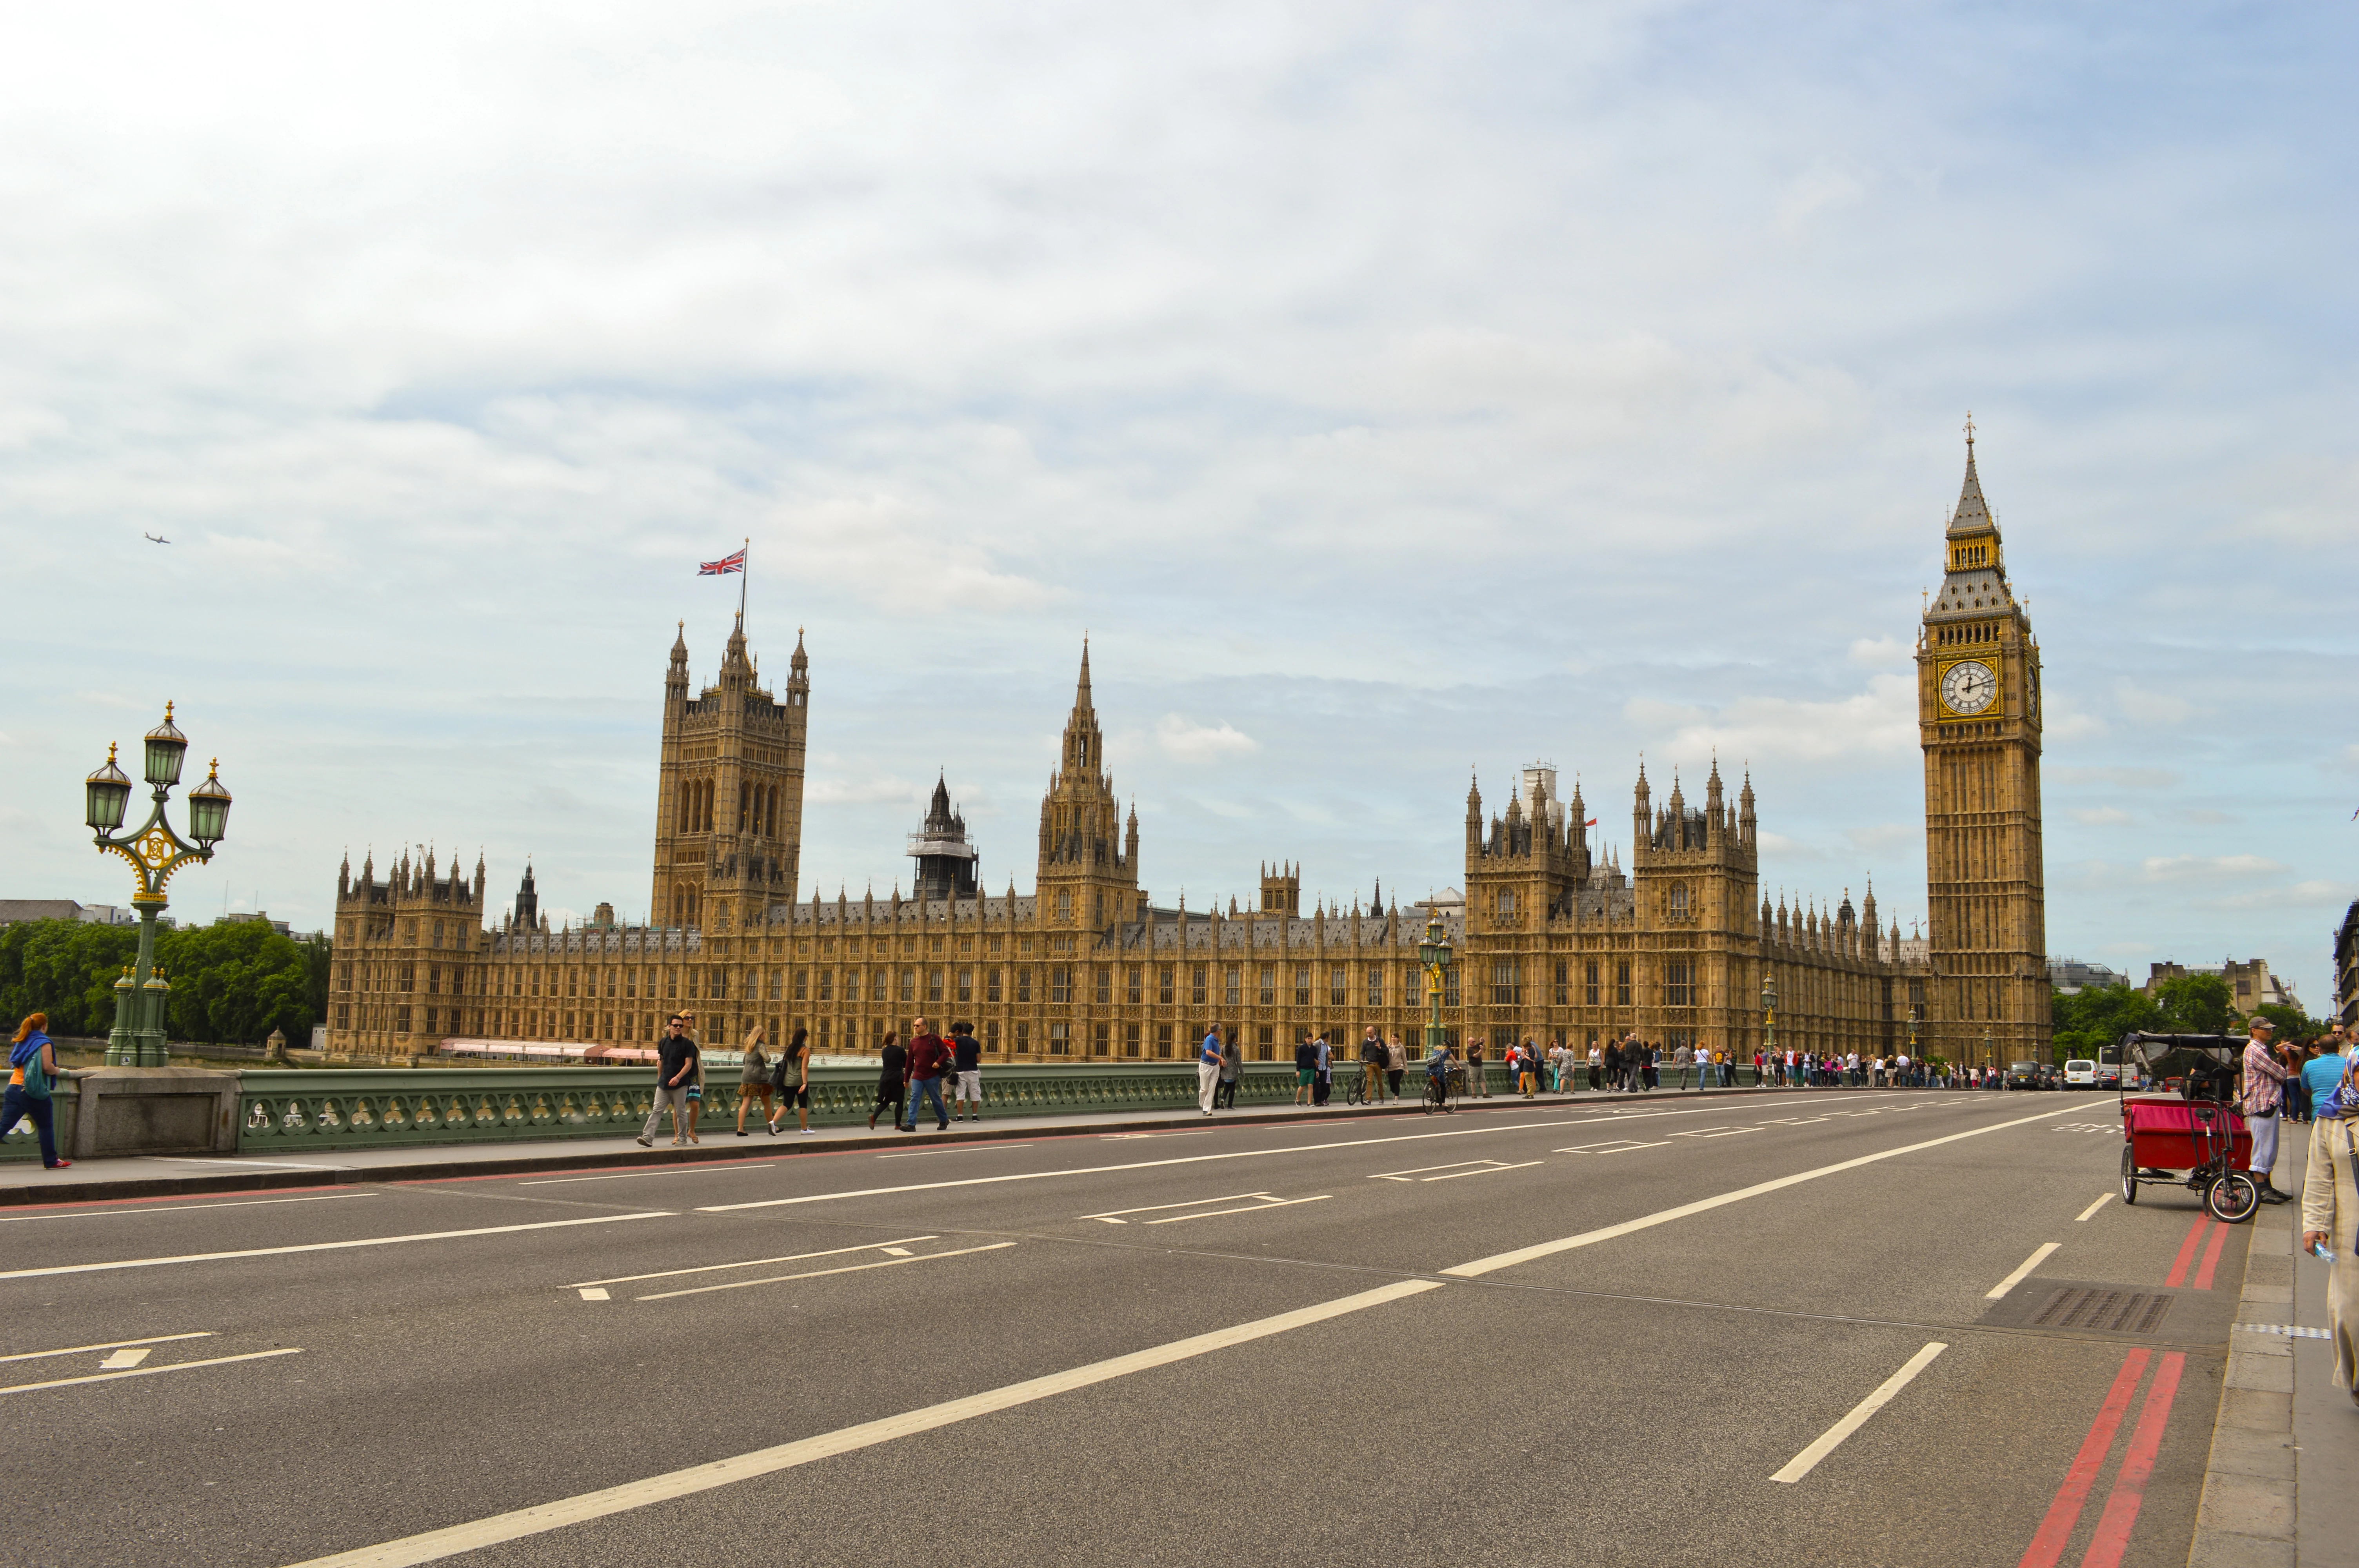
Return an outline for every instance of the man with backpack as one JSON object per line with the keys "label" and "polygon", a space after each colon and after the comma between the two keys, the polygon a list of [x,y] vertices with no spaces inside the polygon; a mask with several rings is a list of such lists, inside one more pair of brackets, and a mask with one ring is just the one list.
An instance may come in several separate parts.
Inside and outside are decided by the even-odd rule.
{"label": "man with backpack", "polygon": [[691,1119],[700,1107],[690,1098],[699,1064],[699,1047],[687,1033],[685,1015],[675,1013],[668,1021],[665,1037],[658,1044],[658,1079],[648,1117],[637,1141],[642,1147],[652,1147],[656,1132],[668,1116],[674,1129],[673,1147],[687,1142]]}

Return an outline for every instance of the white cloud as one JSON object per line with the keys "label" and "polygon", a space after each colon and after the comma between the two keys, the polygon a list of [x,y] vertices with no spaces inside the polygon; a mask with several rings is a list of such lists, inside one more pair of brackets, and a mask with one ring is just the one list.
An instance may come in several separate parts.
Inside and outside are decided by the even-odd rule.
{"label": "white cloud", "polygon": [[1184,762],[1201,763],[1242,756],[1259,750],[1259,742],[1225,722],[1212,727],[1189,720],[1176,713],[1166,713],[1156,724],[1156,741],[1165,755]]}
{"label": "white cloud", "polygon": [[2183,725],[2201,710],[2196,704],[2182,696],[2150,688],[2125,676],[2114,682],[2114,692],[2122,711],[2134,723],[2149,727],[2170,728]]}
{"label": "white cloud", "polygon": [[1847,697],[1821,701],[1763,696],[1740,698],[1717,710],[1648,699],[1635,699],[1625,707],[1625,721],[1640,734],[1671,732],[1659,748],[1679,758],[1697,760],[1714,754],[1750,759],[1793,759],[1821,763],[1847,759],[1896,758],[1917,749],[1916,685],[1912,676],[1889,674],[1872,677],[1868,689]]}
{"label": "white cloud", "polygon": [[2127,812],[2114,806],[2091,808],[2070,808],[2065,814],[2073,820],[2085,826],[2097,827],[2128,825],[2133,819]]}
{"label": "white cloud", "polygon": [[2147,858],[2143,863],[2147,878],[2156,881],[2250,881],[2256,878],[2281,876],[2292,869],[2287,864],[2250,853],[2215,856],[2188,855]]}
{"label": "white cloud", "polygon": [[1896,637],[1854,639],[1847,655],[1852,663],[1872,668],[1888,668],[1906,665],[1913,662],[1914,647]]}

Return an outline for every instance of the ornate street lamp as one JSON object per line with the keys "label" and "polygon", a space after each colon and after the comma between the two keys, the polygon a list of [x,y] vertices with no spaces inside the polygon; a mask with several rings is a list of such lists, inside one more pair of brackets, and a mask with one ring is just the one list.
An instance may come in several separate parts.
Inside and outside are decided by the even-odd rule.
{"label": "ornate street lamp", "polygon": [[225,832],[232,795],[219,782],[217,758],[206,781],[187,798],[190,839],[182,839],[168,821],[165,806],[179,779],[188,741],[174,723],[168,701],[164,721],[144,738],[144,776],[152,788],[153,807],[146,822],[128,835],[117,837],[134,784],[116,763],[116,747],[111,743],[107,762],[86,778],[86,819],[99,849],[123,857],[139,879],[132,902],[141,919],[136,965],[116,982],[116,1015],[104,1060],[110,1065],[162,1066],[168,1064],[166,1026],[169,983],[153,968],[156,920],[168,904],[166,889],[171,875],[186,863],[209,861]]}
{"label": "ornate street lamp", "polygon": [[1430,1016],[1427,1030],[1427,1054],[1429,1057],[1441,1049],[1444,1034],[1441,1020],[1442,995],[1448,969],[1452,960],[1452,947],[1448,939],[1438,912],[1430,909],[1424,940],[1419,945],[1418,953],[1425,970],[1430,1001]]}
{"label": "ornate street lamp", "polygon": [[1765,1027],[1764,1061],[1765,1068],[1777,1054],[1775,1033],[1775,1015],[1778,998],[1774,975],[1765,967],[1761,1000]]}

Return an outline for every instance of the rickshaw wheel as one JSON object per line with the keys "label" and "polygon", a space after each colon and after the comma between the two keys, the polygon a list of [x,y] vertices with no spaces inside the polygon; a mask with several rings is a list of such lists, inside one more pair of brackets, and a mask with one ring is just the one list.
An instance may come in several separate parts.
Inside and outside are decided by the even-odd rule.
{"label": "rickshaw wheel", "polygon": [[2223,1223],[2234,1224],[2249,1219],[2259,1205],[2258,1189],[2249,1177],[2242,1173],[2231,1172],[2215,1178],[2205,1189],[2205,1207]]}
{"label": "rickshaw wheel", "polygon": [[2134,1205],[2136,1200],[2138,1184],[2133,1149],[2125,1145],[2122,1155],[2121,1184],[2122,1196],[2125,1205]]}

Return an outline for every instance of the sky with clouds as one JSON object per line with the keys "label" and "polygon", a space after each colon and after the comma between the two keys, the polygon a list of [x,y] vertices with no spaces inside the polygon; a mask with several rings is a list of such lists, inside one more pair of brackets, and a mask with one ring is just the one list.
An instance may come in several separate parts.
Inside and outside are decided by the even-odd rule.
{"label": "sky with clouds", "polygon": [[646,912],[661,679],[677,621],[710,679],[735,596],[692,568],[752,538],[749,633],[775,671],[804,628],[814,682],[804,885],[889,888],[938,768],[964,802],[991,885],[1021,884],[1084,632],[1116,785],[1139,809],[1144,880],[1161,901],[1251,895],[1262,859],[1300,860],[1307,901],[1456,884],[1468,770],[1495,806],[1525,762],[1580,776],[1602,849],[1627,846],[1633,777],[1752,768],[1770,890],[1920,912],[1925,877],[1910,651],[1973,410],[1983,478],[2045,654],[2050,946],[2123,968],[2261,954],[2326,1005],[2332,926],[2359,887],[2359,735],[2354,735],[2354,97],[2359,13],[2330,6],[1547,4],[715,5],[16,6],[0,63],[0,538],[13,607],[0,697],[1,896],[127,897],[79,827],[81,776],[173,699],[239,802],[220,860],[176,884],[181,914],[261,905],[308,928],[328,918],[338,857],[430,842],[511,887],[529,853],[549,908]]}

